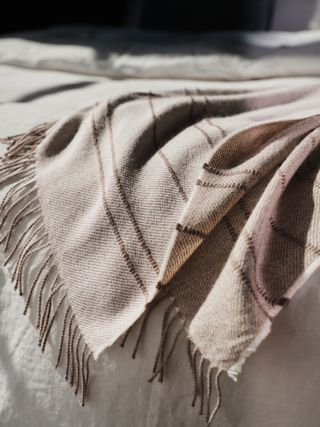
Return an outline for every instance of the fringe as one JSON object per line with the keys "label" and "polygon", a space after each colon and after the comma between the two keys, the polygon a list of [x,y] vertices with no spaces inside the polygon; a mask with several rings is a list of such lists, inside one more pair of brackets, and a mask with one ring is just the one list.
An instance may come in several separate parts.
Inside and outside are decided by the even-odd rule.
{"label": "fringe", "polygon": [[[158,382],[163,382],[164,374],[164,370],[173,354],[180,336],[184,333],[184,337],[186,341],[186,351],[194,384],[191,402],[191,406],[194,407],[199,399],[199,415],[203,415],[205,410],[205,426],[211,427],[221,405],[221,395],[220,378],[223,371],[217,368],[211,366],[209,361],[202,356],[200,351],[187,336],[185,332],[185,322],[181,319],[177,308],[166,293],[166,290],[162,287],[163,291],[162,296],[151,304],[147,309],[143,315],[133,348],[132,357],[135,360],[146,329],[147,321],[151,313],[160,302],[170,300],[163,312],[162,323],[158,347],[156,352],[151,377],[147,380],[150,382],[154,381],[158,376]],[[124,347],[129,336],[135,328],[135,324],[126,331],[119,346]],[[213,409],[211,409],[213,390],[213,380],[215,391],[215,403]]]}
{"label": "fringe", "polygon": [[[0,139],[0,141],[8,146],[6,153],[0,160],[0,184],[10,185],[0,205],[0,223],[1,241],[6,255],[4,266],[9,265],[9,271],[13,270],[12,281],[14,287],[25,299],[24,316],[30,310],[36,314],[36,327],[39,333],[38,345],[44,353],[54,325],[56,325],[56,333],[53,339],[57,341],[56,370],[62,365],[65,373],[65,379],[74,390],[74,395],[78,396],[81,406],[85,405],[88,391],[90,364],[92,354],[82,335],[68,301],[67,290],[59,274],[43,220],[37,192],[35,162],[35,150],[45,137],[52,124],[45,123],[34,128],[27,133]],[[170,301],[163,315],[159,344],[156,352],[151,377],[147,380],[152,383],[157,377],[160,384],[164,379],[165,371],[181,337],[185,331],[185,323],[180,317],[180,313],[164,290],[146,309],[143,316],[132,353],[132,359],[136,358],[145,332],[150,314],[159,303],[165,300]],[[186,350],[194,385],[192,395],[191,406],[195,407],[199,399],[199,415],[206,414],[206,426],[211,425],[221,404],[221,391],[219,381],[222,371],[210,366],[209,361],[205,359],[186,335]],[[43,259],[30,279],[31,262],[34,257]],[[215,369],[214,380],[216,399],[214,407],[211,411],[211,405],[213,386],[212,374]],[[120,343],[121,348],[125,346],[127,339],[134,327],[128,329]],[[17,231],[20,224],[26,224],[22,234]]]}
{"label": "fringe", "polygon": [[[45,123],[32,129],[27,133],[0,139],[0,142],[7,144],[7,150],[4,156],[0,158],[0,184],[9,186],[0,206],[0,226],[1,238],[0,243],[3,247],[6,255],[4,263],[12,273],[12,281],[14,288],[21,296],[25,296],[25,306],[22,314],[26,315],[29,309],[37,315],[36,326],[38,330],[38,345],[43,353],[50,337],[55,340],[59,334],[57,345],[58,351],[55,364],[55,369],[62,365],[65,370],[65,379],[74,389],[74,396],[80,395],[79,400],[81,407],[85,405],[88,390],[90,361],[92,353],[85,342],[68,301],[67,293],[64,283],[60,277],[44,224],[37,192],[35,162],[35,152],[37,147],[44,139],[52,124]],[[31,278],[31,262],[36,256],[42,260]],[[25,230],[21,233],[17,232],[20,224],[25,224]],[[52,328],[56,325],[56,334],[52,336]],[[63,319],[61,328],[59,324],[59,318]]]}

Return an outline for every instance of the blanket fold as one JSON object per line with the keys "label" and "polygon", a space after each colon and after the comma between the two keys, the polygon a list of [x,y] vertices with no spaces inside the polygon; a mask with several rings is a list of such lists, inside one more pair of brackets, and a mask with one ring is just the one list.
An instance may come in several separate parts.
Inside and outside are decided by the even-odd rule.
{"label": "blanket fold", "polygon": [[[95,104],[52,123],[40,125],[24,134],[2,139],[9,147],[0,164],[0,182],[9,188],[0,208],[2,242],[15,288],[26,300],[25,314],[29,308],[36,313],[36,326],[39,330],[39,344],[43,351],[50,338],[56,353],[56,367],[63,364],[66,378],[84,405],[89,383],[89,363],[122,336],[122,346],[133,325],[142,316],[142,324],[133,356],[137,353],[145,323],[154,306],[165,299],[170,303],[164,313],[161,336],[151,380],[158,377],[162,382],[165,367],[184,334],[195,384],[192,400],[194,406],[199,396],[200,413],[204,412],[205,393],[207,397],[206,420],[211,423],[221,403],[219,379],[223,371],[236,380],[245,360],[269,332],[273,319],[302,284],[299,278],[320,256],[320,84],[314,79],[300,83],[285,78],[282,87],[260,84],[220,89],[214,87],[210,90],[191,87],[174,91],[126,93]],[[210,406],[213,372],[217,396],[214,408]],[[36,270],[32,269],[32,261],[37,256],[42,262]]]}

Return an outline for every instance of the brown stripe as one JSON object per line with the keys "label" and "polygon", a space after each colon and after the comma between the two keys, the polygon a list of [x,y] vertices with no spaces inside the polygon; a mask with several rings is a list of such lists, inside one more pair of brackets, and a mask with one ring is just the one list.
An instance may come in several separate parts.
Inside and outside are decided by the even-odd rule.
{"label": "brown stripe", "polygon": [[255,282],[256,288],[255,288],[260,296],[268,303],[272,305],[277,304],[278,304],[278,297],[274,298],[271,297],[264,286],[260,283],[259,278],[257,278],[256,271],[256,263],[257,259],[256,254],[254,242],[253,238],[248,233],[245,229],[242,232],[246,241],[248,247],[250,251],[254,265],[255,278]]}
{"label": "brown stripe", "polygon": [[[224,218],[224,222],[231,238],[232,242],[235,243],[238,239],[239,236],[235,229],[232,225],[229,219],[228,215],[227,214]],[[255,266],[256,263],[256,257],[254,245],[253,240],[244,229],[242,232],[242,234],[243,232],[253,259],[254,263]],[[272,303],[272,301],[270,297],[267,293],[265,289],[256,282],[257,287],[255,288],[260,296],[268,303]],[[254,289],[253,287],[252,285],[252,289]]]}
{"label": "brown stripe", "polygon": [[[257,259],[254,242],[253,237],[250,235],[249,234],[245,228],[242,231],[248,247],[251,253],[252,258],[255,266]],[[262,288],[261,287],[261,291],[265,292],[266,291]],[[267,297],[267,295],[266,294],[262,294],[262,296]],[[269,298],[268,301],[270,301]]]}
{"label": "brown stripe", "polygon": [[158,154],[161,158],[167,167],[169,173],[182,199],[185,203],[188,201],[188,198],[177,176],[170,163],[168,159],[165,155],[161,150],[158,150]]}
{"label": "brown stripe", "polygon": [[202,239],[204,239],[208,236],[206,234],[200,231],[179,223],[177,223],[176,228],[177,231],[192,235],[198,237]]}
{"label": "brown stripe", "polygon": [[[271,298],[270,294],[269,294],[264,286],[259,282],[259,277],[258,279],[255,274],[255,281],[256,289],[259,295],[269,304],[273,305],[278,303],[279,298]],[[255,269],[257,259],[254,242],[253,238],[244,227],[241,232],[243,236],[250,251]],[[238,204],[247,221],[250,216],[250,212],[246,205],[245,201],[241,198],[238,203]]]}
{"label": "brown stripe", "polygon": [[154,107],[151,96],[149,96],[148,99],[152,117],[153,142],[154,148],[157,153],[162,160],[166,167],[179,193],[183,201],[186,203],[188,200],[187,196],[180,182],[178,177],[175,172],[169,160],[160,148],[158,148],[157,143],[157,118],[155,112]]}
{"label": "brown stripe", "polygon": [[159,149],[157,145],[157,120],[154,107],[153,102],[151,95],[149,95],[148,98],[148,102],[150,107],[152,119],[152,138],[154,149],[157,152]]}
{"label": "brown stripe", "polygon": [[225,130],[220,126],[212,122],[212,120],[208,118],[206,118],[205,121],[211,126],[217,129],[220,133],[222,138],[226,137],[226,135],[227,135]]}
{"label": "brown stripe", "polygon": [[237,243],[236,242],[238,238],[238,235],[235,229],[231,223],[229,218],[228,215],[225,215],[223,218],[223,220],[225,224],[230,236],[233,243]]}
{"label": "brown stripe", "polygon": [[117,243],[119,245],[120,251],[127,266],[130,272],[147,300],[148,296],[148,292],[140,276],[136,270],[132,261],[127,251],[124,243],[122,239],[116,223],[114,218],[110,210],[106,197],[105,177],[104,173],[103,166],[99,144],[96,125],[93,117],[92,120],[92,132],[93,136],[92,140],[95,147],[96,151],[100,181],[102,193],[102,197],[104,209],[107,217],[111,226],[113,232]]}
{"label": "brown stripe", "polygon": [[[256,285],[255,289],[252,285],[252,289],[257,291],[258,294],[268,303],[272,305],[276,303],[275,301],[279,298],[271,298],[267,291],[259,282],[255,276]],[[246,240],[246,243],[249,249],[255,266],[256,264],[256,256],[254,242],[252,237],[248,233],[244,228],[241,232]],[[239,236],[235,229],[232,225],[227,215],[223,218],[227,229],[233,242],[235,243]]]}
{"label": "brown stripe", "polygon": [[286,176],[283,170],[279,169],[278,170],[278,174],[280,177],[281,185],[283,191],[286,187]]}
{"label": "brown stripe", "polygon": [[207,142],[210,147],[214,147],[212,146],[214,145],[211,138],[206,131],[204,131],[199,125],[195,125],[193,126],[200,134],[201,132],[201,135],[205,138]]}
{"label": "brown stripe", "polygon": [[[207,117],[206,119],[205,119],[208,124],[213,127],[217,129],[220,133],[222,138],[226,137],[227,134],[225,130],[220,126],[214,123],[213,123],[211,119]],[[204,96],[206,108],[206,116],[210,116],[209,109],[209,104],[210,104],[208,99],[207,96]]]}
{"label": "brown stripe", "polygon": [[159,274],[159,267],[151,252],[151,251],[144,238],[127,198],[123,187],[121,181],[116,165],[116,160],[114,142],[113,137],[112,118],[109,109],[109,103],[108,103],[106,116],[107,120],[107,124],[109,129],[110,141],[112,157],[112,163],[113,171],[116,182],[117,189],[130,220],[137,236],[139,243],[146,255],[148,260],[156,273]]}
{"label": "brown stripe", "polygon": [[[259,283],[259,278],[258,280],[256,276],[256,288],[259,293],[265,300],[267,302],[272,305],[284,305],[282,297],[271,297],[267,290],[263,286],[263,285]],[[241,231],[247,243],[247,245],[251,253],[251,254],[255,267],[257,259],[255,248],[254,240],[252,236],[251,237],[245,228]],[[251,214],[249,210],[246,205],[245,201],[240,198],[239,205],[246,219],[248,220]]]}
{"label": "brown stripe", "polygon": [[190,124],[193,124],[194,120],[194,99],[192,95],[191,95],[187,89],[184,89],[186,96],[190,98],[189,116],[189,120],[188,118]]}
{"label": "brown stripe", "polygon": [[244,184],[238,183],[222,184],[212,183],[198,179],[197,179],[196,183],[197,185],[202,187],[223,189],[234,188],[239,189],[244,191],[246,190],[246,186]]}
{"label": "brown stripe", "polygon": [[[204,102],[203,101],[204,113],[203,111],[203,116],[208,116],[208,107],[206,102]],[[204,101],[205,101],[204,99],[204,95],[199,88],[196,88],[196,92],[197,96],[202,97]]]}
{"label": "brown stripe", "polygon": [[234,271],[238,273],[240,279],[241,279],[242,283],[244,283],[249,291],[253,297],[258,307],[265,316],[270,320],[272,320],[272,319],[261,304],[257,297],[257,296],[249,278],[239,262],[237,261],[233,258],[231,258],[230,262],[232,267]]}
{"label": "brown stripe", "polygon": [[249,219],[251,213],[250,212],[247,208],[245,203],[243,199],[240,199],[238,203],[240,208],[242,211],[244,215],[247,220]]}
{"label": "brown stripe", "polygon": [[203,168],[207,171],[216,175],[223,176],[235,176],[243,174],[249,175],[253,175],[258,176],[259,172],[253,169],[245,169],[237,171],[229,171],[221,169],[216,168],[207,163],[203,163]]}
{"label": "brown stripe", "polygon": [[320,254],[320,248],[315,246],[310,243],[305,243],[303,240],[289,232],[282,227],[280,225],[276,223],[274,219],[270,218],[270,222],[272,229],[278,233],[284,238],[299,246],[303,249],[305,249],[313,253],[314,255],[319,256]]}
{"label": "brown stripe", "polygon": [[190,99],[189,119],[189,123],[194,125],[192,126],[203,136],[210,147],[213,147],[213,143],[211,138],[208,134],[208,133],[203,130],[199,125],[195,124],[193,124],[194,120],[194,99],[187,89],[185,89],[185,93]]}

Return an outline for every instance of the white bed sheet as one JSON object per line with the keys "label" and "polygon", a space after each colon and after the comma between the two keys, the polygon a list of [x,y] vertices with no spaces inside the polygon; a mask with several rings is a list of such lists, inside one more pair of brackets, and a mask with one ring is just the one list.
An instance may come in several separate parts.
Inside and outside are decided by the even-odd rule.
{"label": "white bed sheet", "polygon": [[[92,369],[92,381],[90,387],[90,402],[82,409],[61,374],[53,368],[50,346],[44,356],[37,346],[37,334],[28,317],[22,316],[23,300],[13,292],[7,270],[0,269],[0,425],[6,427],[57,427],[165,427],[184,426],[189,427],[205,425],[204,418],[197,415],[196,410],[190,407],[193,385],[184,347],[178,348],[167,369],[165,383],[148,383],[159,338],[163,305],[158,307],[151,318],[136,361],[130,358],[135,335],[129,338],[125,350],[117,344],[103,353],[100,360]],[[82,36],[75,46],[73,30],[55,30],[55,40],[49,42],[52,32],[31,35],[37,42],[18,37],[0,40],[0,136],[15,134],[46,120],[51,121],[112,94],[124,91],[194,86],[195,82],[179,78],[199,77],[197,61],[189,54],[185,55],[184,62],[190,64],[185,76],[180,66],[170,68],[169,76],[164,67],[156,80],[146,67],[143,60],[132,53],[117,60],[126,71],[126,64],[135,61],[136,67],[126,79],[112,79],[101,75],[101,61],[95,69],[92,64],[84,71],[84,64],[88,64],[94,48],[87,48],[87,30],[83,30]],[[320,266],[313,273],[305,285],[276,319],[271,334],[248,360],[237,383],[226,377],[222,378],[222,405],[215,422],[217,427],[315,427],[319,425],[320,413],[320,372],[318,368],[320,356],[320,309]],[[282,35],[269,39],[269,49],[278,49],[280,44],[301,44],[301,37]],[[320,38],[318,32],[308,34],[308,44],[315,46]],[[110,38],[113,33],[103,34],[91,29],[91,38]],[[204,81],[196,81],[197,86],[221,86],[225,83]],[[214,69],[201,71],[202,75],[217,81]],[[229,69],[230,65],[227,57],[220,59],[222,67]],[[160,56],[152,55],[152,62],[160,64]],[[49,70],[57,63],[63,71]],[[281,78],[265,84],[281,84]],[[57,48],[63,41],[66,51]],[[320,68],[313,65],[313,76]],[[52,48],[56,54],[53,61]],[[238,88],[242,83],[234,83]],[[215,61],[219,59],[215,52]]]}

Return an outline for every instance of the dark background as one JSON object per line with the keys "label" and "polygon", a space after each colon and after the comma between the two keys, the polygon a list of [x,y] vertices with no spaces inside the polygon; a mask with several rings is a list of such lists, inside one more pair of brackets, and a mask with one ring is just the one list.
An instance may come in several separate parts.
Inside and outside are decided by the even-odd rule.
{"label": "dark background", "polygon": [[147,29],[185,31],[253,30],[299,30],[307,28],[313,14],[316,4],[319,0],[193,0],[107,0],[103,2],[89,1],[73,3],[56,1],[43,3],[27,2],[14,2],[9,0],[3,9],[0,20],[0,32],[5,33],[14,31],[39,29],[57,25],[82,24],[90,24],[108,26],[124,26]]}

